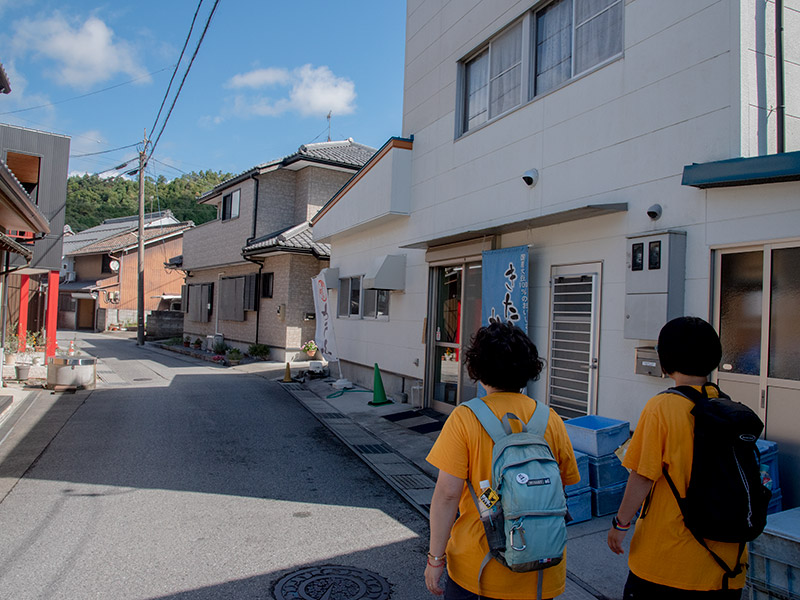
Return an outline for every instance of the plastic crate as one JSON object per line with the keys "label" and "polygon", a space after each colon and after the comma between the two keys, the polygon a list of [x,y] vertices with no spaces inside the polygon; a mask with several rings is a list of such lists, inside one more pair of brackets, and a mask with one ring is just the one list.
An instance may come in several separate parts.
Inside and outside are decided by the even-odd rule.
{"label": "plastic crate", "polygon": [[767,525],[763,533],[749,544],[749,556],[748,583],[752,591],[752,600],[783,599],[791,599],[800,598],[800,508],[797,508],[771,515],[767,518]]}
{"label": "plastic crate", "polygon": [[597,457],[612,453],[627,440],[630,434],[629,422],[593,415],[589,415],[566,420],[565,424],[569,437],[575,450]]}
{"label": "plastic crate", "polygon": [[757,447],[760,454],[760,458],[762,467],[762,474],[765,470],[771,480],[771,489],[774,491],[780,488],[778,461],[778,446],[777,442],[760,439],[757,442]]}
{"label": "plastic crate", "polygon": [[595,516],[603,516],[613,514],[618,510],[624,494],[626,483],[623,483],[597,489],[591,487],[592,514]]}
{"label": "plastic crate", "polygon": [[591,489],[587,487],[582,490],[577,491],[567,495],[567,508],[573,520],[567,524],[570,525],[591,520],[592,514]]}
{"label": "plastic crate", "polygon": [[589,479],[591,487],[596,489],[603,488],[627,481],[629,473],[614,453],[598,457],[589,456],[588,461]]}
{"label": "plastic crate", "polygon": [[589,457],[584,453],[575,451],[574,454],[577,462],[580,479],[578,483],[565,486],[565,490],[568,496],[573,493],[584,490],[588,490],[590,485],[589,464]]}
{"label": "plastic crate", "polygon": [[768,509],[767,513],[768,515],[780,512],[782,511],[782,494],[780,489],[772,489],[772,496],[768,506]]}

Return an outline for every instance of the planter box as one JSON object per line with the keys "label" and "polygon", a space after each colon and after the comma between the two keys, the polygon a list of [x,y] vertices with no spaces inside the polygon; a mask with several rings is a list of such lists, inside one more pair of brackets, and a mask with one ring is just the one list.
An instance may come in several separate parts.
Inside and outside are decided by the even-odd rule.
{"label": "planter box", "polygon": [[630,432],[629,422],[593,415],[589,415],[570,419],[564,422],[574,449],[592,456],[598,457],[612,453],[629,438]]}
{"label": "planter box", "polygon": [[588,455],[581,452],[576,451],[574,452],[577,463],[580,476],[580,482],[570,485],[565,486],[565,490],[568,496],[583,490],[588,490],[590,483]]}
{"label": "planter box", "polygon": [[592,456],[588,456],[588,467],[590,484],[592,488],[603,488],[627,481],[629,473],[626,468],[622,466],[620,461],[614,453],[598,457]]}
{"label": "planter box", "polygon": [[94,388],[96,383],[96,359],[92,357],[57,357],[48,357],[46,388],[52,389],[58,386],[63,386],[81,388]]}

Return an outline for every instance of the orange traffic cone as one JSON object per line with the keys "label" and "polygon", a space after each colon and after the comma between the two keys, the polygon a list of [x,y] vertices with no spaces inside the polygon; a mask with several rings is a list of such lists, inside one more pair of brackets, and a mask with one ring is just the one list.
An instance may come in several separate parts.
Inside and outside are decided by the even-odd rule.
{"label": "orange traffic cone", "polygon": [[70,341],[68,352],[69,355],[71,356],[75,354],[74,341]]}
{"label": "orange traffic cone", "polygon": [[284,377],[282,381],[284,383],[289,383],[293,381],[291,375],[290,363],[288,361],[286,364],[285,373]]}

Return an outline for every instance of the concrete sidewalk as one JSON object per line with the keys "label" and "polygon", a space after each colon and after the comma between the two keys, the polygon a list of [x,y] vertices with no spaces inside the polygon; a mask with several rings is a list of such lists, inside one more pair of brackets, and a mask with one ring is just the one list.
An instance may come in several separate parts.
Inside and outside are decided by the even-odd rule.
{"label": "concrete sidewalk", "polygon": [[[310,379],[304,382],[280,383],[283,387],[359,457],[413,506],[427,518],[437,471],[424,460],[440,431],[442,418],[429,411],[412,409],[409,404],[389,403],[374,407],[368,404],[373,398],[371,391],[358,388],[341,393],[332,387],[333,379]],[[566,590],[560,598],[572,600],[620,600],[627,573],[627,556],[616,556],[607,547],[606,538],[611,516],[595,518],[568,527],[567,564],[568,576]],[[266,369],[266,363],[235,367],[275,379],[275,371]]]}

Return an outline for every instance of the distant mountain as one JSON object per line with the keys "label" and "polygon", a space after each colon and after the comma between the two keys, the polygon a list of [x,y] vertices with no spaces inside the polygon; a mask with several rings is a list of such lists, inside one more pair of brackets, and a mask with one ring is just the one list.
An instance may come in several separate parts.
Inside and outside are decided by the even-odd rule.
{"label": "distant mountain", "polygon": [[[94,175],[70,176],[67,183],[66,223],[76,232],[98,225],[105,219],[138,214],[138,182],[120,177],[104,179]],[[216,207],[197,204],[196,197],[232,176],[231,174],[208,170],[189,173],[168,182],[162,175],[156,180],[145,178],[145,211],[149,213],[169,209],[181,222],[190,220],[198,225],[216,218]]]}

